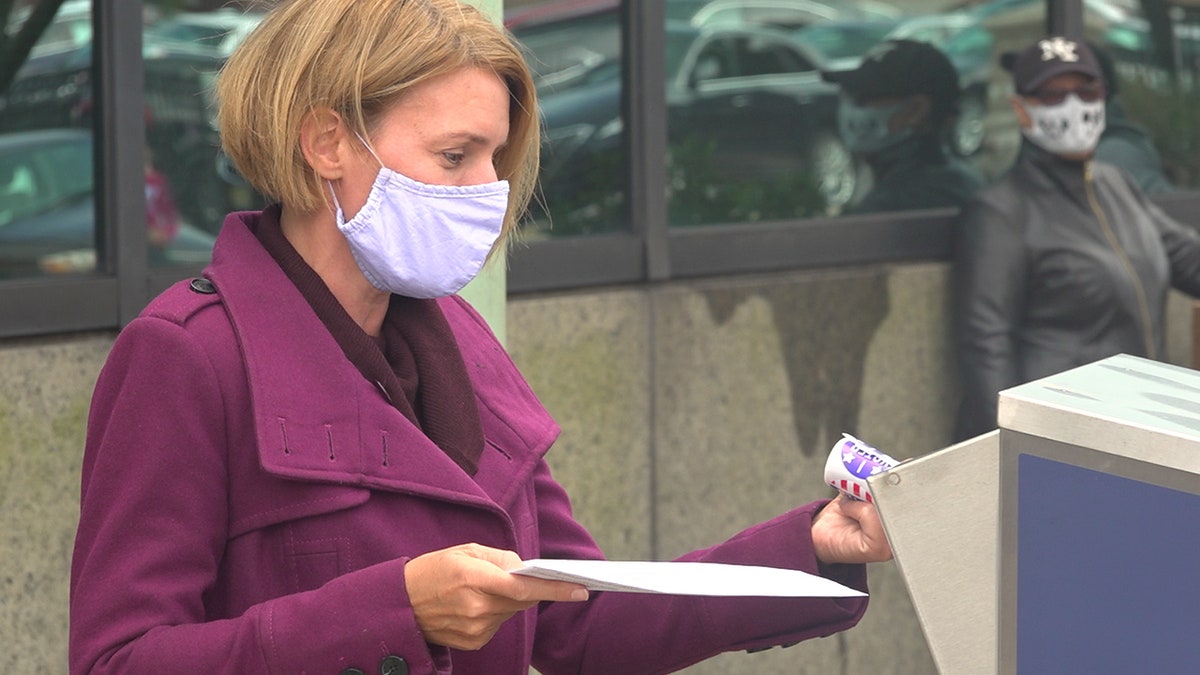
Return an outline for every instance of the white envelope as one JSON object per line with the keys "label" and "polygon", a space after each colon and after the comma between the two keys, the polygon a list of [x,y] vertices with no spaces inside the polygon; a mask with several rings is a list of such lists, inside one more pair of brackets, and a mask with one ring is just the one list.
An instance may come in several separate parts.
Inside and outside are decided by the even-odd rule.
{"label": "white envelope", "polygon": [[514,574],[578,583],[591,590],[684,595],[786,597],[861,597],[867,594],[818,576],[795,570],[746,565],[694,562],[676,562],[534,559],[525,562],[524,567],[510,571]]}

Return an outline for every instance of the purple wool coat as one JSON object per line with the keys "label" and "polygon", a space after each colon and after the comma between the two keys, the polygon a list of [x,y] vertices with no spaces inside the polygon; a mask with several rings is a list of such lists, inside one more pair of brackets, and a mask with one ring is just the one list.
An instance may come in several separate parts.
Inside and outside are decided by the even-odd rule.
{"label": "purple wool coat", "polygon": [[[405,564],[422,553],[469,542],[515,551],[523,558],[600,558],[604,554],[573,516],[566,492],[551,476],[543,457],[560,431],[480,317],[457,296],[441,300],[476,391],[486,444],[476,476],[470,477],[390,404],[351,364],[307,303],[246,226],[259,213],[231,214],[218,239],[206,282],[181,282],[164,293],[120,333],[97,384],[90,414],[83,468],[81,514],[71,571],[70,671],[74,673],[299,673],[380,672],[381,663],[406,666],[409,673],[527,673],[531,664],[543,673],[660,673],[676,670],[723,651],[760,649],[830,634],[853,626],[865,611],[866,599],[709,598],[597,592],[585,603],[545,603],[512,617],[481,651],[456,651],[428,645],[416,625],[404,583]],[[865,565],[817,566],[809,531],[820,502],[804,506],[681,559],[788,567],[822,574],[865,591]]]}

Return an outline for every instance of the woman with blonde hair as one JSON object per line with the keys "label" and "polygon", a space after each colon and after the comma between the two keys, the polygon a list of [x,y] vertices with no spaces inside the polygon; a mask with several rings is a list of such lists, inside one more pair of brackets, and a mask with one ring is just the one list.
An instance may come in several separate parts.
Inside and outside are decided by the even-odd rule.
{"label": "woman with blonde hair", "polygon": [[[168,289],[120,334],[96,386],[85,449],[80,522],[72,566],[70,663],[72,673],[527,673],[645,673],[673,671],[723,651],[787,644],[851,627],[865,611],[865,599],[724,599],[589,592],[578,585],[509,574],[524,558],[603,558],[543,461],[559,430],[480,318],[456,293],[508,238],[534,187],[538,155],[537,107],[530,73],[513,41],[477,10],[452,0],[294,0],[275,8],[229,60],[217,84],[223,145],[239,170],[273,205],[227,217],[204,276]],[[683,559],[798,568],[865,589],[865,562],[889,559],[890,551],[871,505],[840,500],[803,506]]]}

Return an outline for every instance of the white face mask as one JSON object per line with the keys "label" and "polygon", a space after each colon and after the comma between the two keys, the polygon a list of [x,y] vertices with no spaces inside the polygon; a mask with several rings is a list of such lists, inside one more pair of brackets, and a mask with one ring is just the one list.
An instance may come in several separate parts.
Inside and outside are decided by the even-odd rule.
{"label": "white face mask", "polygon": [[1031,119],[1031,127],[1022,129],[1023,134],[1033,143],[1051,153],[1063,155],[1088,155],[1094,150],[1105,127],[1105,105],[1102,100],[1089,103],[1083,101],[1073,92],[1060,104],[1040,106],[1021,104]]}
{"label": "white face mask", "polygon": [[902,102],[889,106],[860,106],[844,96],[839,100],[838,125],[839,133],[847,148],[853,153],[864,154],[876,153],[899,144],[913,135],[913,130],[910,126],[892,133],[889,129],[891,118],[906,103]]}
{"label": "white face mask", "polygon": [[395,294],[416,298],[436,298],[455,294],[478,274],[501,232],[508,204],[509,182],[504,180],[472,186],[431,185],[419,182],[389,169],[382,164],[365,205],[347,222],[335,193],[336,220],[362,273],[375,288]]}

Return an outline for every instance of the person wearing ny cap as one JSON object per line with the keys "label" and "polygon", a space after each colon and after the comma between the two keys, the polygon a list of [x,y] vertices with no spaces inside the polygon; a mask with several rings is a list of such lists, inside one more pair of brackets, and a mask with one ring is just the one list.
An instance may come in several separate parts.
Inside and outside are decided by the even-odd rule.
{"label": "person wearing ny cap", "polygon": [[846,209],[846,214],[958,206],[985,184],[981,173],[948,151],[947,140],[957,113],[960,90],[957,71],[938,48],[923,42],[901,39],[884,41],[870,50],[854,70],[822,72],[823,79],[841,86],[838,115],[839,133],[849,150],[866,161],[873,174],[873,187],[861,200]]}
{"label": "person wearing ny cap", "polygon": [[1146,197],[1130,174],[1093,157],[1104,126],[1106,84],[1097,57],[1084,42],[1065,36],[1047,36],[1017,53],[1004,54],[1000,62],[1012,73],[1015,92],[1011,101],[1024,138],[1014,166],[965,206],[956,233],[953,267],[955,343],[963,396],[954,435],[962,440],[996,428],[997,394],[1003,389],[1122,353],[1156,359],[1164,357],[1164,314],[1168,290],[1173,286],[1192,295],[1200,294],[1200,235],[1170,218]]}

